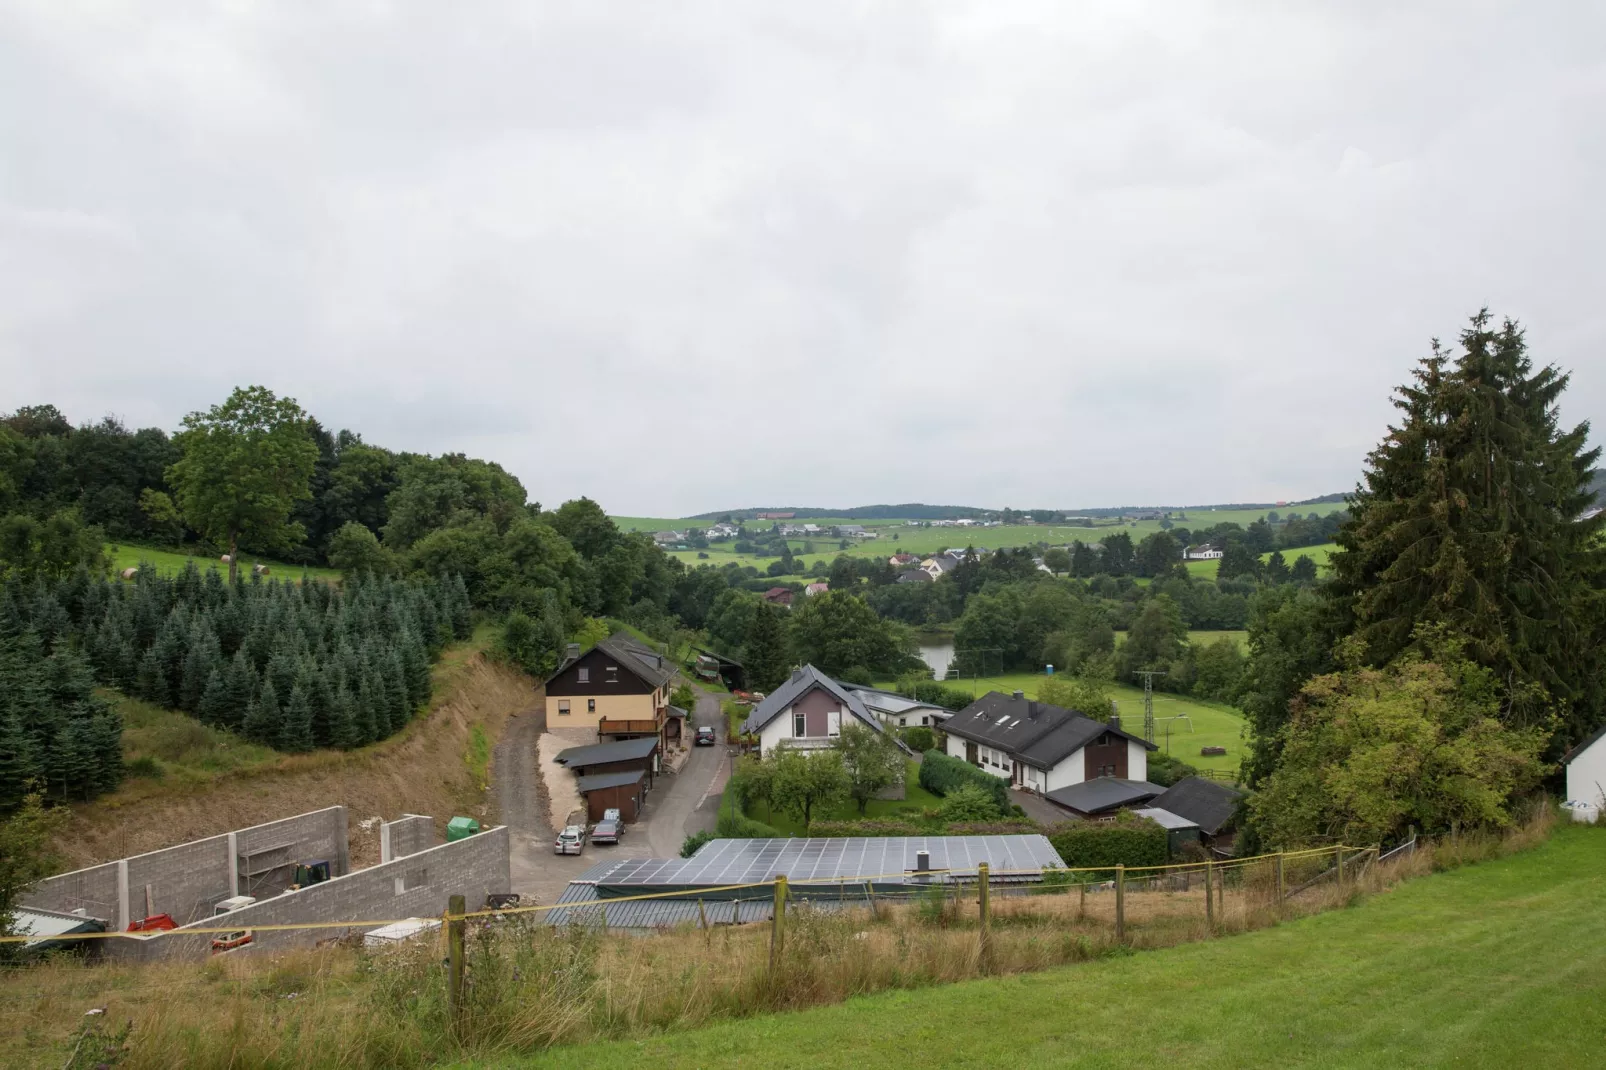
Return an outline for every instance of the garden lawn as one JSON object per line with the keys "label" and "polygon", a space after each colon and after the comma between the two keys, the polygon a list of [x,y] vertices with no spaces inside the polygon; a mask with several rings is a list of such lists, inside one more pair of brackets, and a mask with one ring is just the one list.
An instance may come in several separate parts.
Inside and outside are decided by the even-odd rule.
{"label": "garden lawn", "polygon": [[[1160,749],[1200,769],[1217,770],[1236,775],[1248,741],[1245,721],[1241,713],[1228,705],[1155,691],[1153,697],[1156,722],[1156,742]],[[994,690],[1007,694],[1019,689],[1033,699],[1046,676],[1039,673],[1014,673],[975,679],[967,678],[947,681],[947,686],[964,691],[978,697]],[[1108,688],[1118,707],[1124,729],[1136,735],[1142,734],[1144,705],[1142,688],[1110,683]],[[1199,750],[1207,745],[1227,748],[1224,756],[1203,757]],[[894,691],[896,684],[884,683],[877,685]]]}
{"label": "garden lawn", "polygon": [[1000,1067],[1171,1068],[1588,1067],[1601,1065],[1606,1026],[1606,828],[1562,827],[1547,843],[1514,856],[1408,882],[1358,905],[1252,933],[1005,978],[855,998],[843,1004],[638,1040],[560,1049],[513,1066],[585,1067],[591,1070],[694,1067],[837,1068],[917,1066],[927,1070]]}
{"label": "garden lawn", "polygon": [[[910,759],[906,767],[905,800],[872,800],[867,807],[866,818],[895,819],[905,818],[920,823],[920,810],[940,806],[943,800],[922,788],[919,783],[919,762]],[[760,801],[746,811],[748,817],[762,822],[775,829],[784,836],[803,836],[807,835],[801,822],[777,810],[771,811]],[[840,806],[818,812],[813,817],[813,821],[836,820],[857,820],[859,816],[856,805],[850,801]]]}
{"label": "garden lawn", "polygon": [[[187,553],[128,543],[107,544],[106,551],[116,572],[150,563],[162,574],[174,574],[180,572],[192,560],[203,573],[210,568],[216,568],[226,576],[227,566],[213,557],[196,557]],[[283,563],[241,552],[241,573],[249,578],[251,565],[259,563],[270,567],[270,577],[285,580],[299,580],[304,574],[314,579],[340,582],[340,570]]]}

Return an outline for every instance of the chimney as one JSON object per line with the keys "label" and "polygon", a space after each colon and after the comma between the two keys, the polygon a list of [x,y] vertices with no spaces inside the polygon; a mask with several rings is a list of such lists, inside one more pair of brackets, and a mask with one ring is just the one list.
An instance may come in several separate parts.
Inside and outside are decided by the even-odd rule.
{"label": "chimney", "polygon": [[566,645],[566,660],[573,660],[579,658],[581,651],[581,646],[577,643],[571,643]]}
{"label": "chimney", "polygon": [[1012,696],[1014,700],[1019,701],[1024,699],[1024,690],[1015,690]]}
{"label": "chimney", "polygon": [[1028,719],[1034,720],[1039,715],[1040,709],[1040,704],[1034,700],[1028,703],[1028,711],[1027,713]]}
{"label": "chimney", "polygon": [[1121,719],[1119,714],[1112,714],[1107,721],[1109,727],[1118,731],[1121,730]]}
{"label": "chimney", "polygon": [[799,681],[803,679],[803,669],[800,667],[793,670],[791,677],[792,681]]}
{"label": "chimney", "polygon": [[918,850],[916,856],[915,872],[920,873],[929,873],[931,868],[929,851],[925,850]]}

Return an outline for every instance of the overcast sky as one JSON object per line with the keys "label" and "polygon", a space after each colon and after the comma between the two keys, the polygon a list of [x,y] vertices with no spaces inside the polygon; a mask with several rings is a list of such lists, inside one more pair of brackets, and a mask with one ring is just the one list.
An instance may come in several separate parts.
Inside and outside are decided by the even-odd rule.
{"label": "overcast sky", "polygon": [[1293,499],[1350,488],[1390,416],[1388,395],[1436,334],[1449,338],[1480,304],[1525,322],[1535,356],[1575,371],[1564,419],[1606,419],[1606,6],[1586,3],[1064,3],[411,2],[134,3],[0,0],[0,411],[48,400],[79,422],[109,414],[166,428],[249,382],[293,396],[322,421],[396,450],[464,452],[502,462],[547,506],[586,493],[617,514],[674,516],[729,506],[923,501],[1023,507]]}

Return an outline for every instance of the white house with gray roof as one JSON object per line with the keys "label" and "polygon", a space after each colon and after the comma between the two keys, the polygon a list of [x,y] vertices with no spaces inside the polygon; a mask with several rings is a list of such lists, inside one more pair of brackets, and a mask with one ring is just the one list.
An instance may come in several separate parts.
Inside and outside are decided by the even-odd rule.
{"label": "white house with gray roof", "polygon": [[1027,699],[1020,690],[1008,695],[995,691],[988,693],[950,718],[943,726],[947,754],[966,761],[1015,785],[1045,794],[1102,777],[1144,782],[1147,772],[1147,753],[1157,746],[1123,731],[1117,723],[1097,720],[1071,710]]}

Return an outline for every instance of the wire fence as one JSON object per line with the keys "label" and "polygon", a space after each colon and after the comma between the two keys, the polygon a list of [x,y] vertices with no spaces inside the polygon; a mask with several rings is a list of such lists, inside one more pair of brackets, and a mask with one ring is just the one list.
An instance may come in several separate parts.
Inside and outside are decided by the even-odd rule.
{"label": "wire fence", "polygon": [[[668,921],[644,924],[615,923],[614,928],[668,928],[693,922],[704,928],[717,924],[745,924],[782,918],[789,903],[798,908],[877,910],[915,904],[933,912],[997,897],[1013,912],[1028,912],[1046,899],[1077,897],[1079,917],[1106,917],[1119,933],[1132,924],[1202,913],[1212,923],[1227,907],[1228,896],[1257,905],[1281,902],[1329,880],[1343,885],[1347,873],[1357,877],[1378,860],[1378,848],[1331,846],[1238,859],[1192,861],[1150,866],[1112,866],[1020,871],[951,872],[941,869],[789,880],[784,875],[762,881],[616,896],[604,895],[568,902],[490,907],[472,911],[450,902],[439,918],[444,928],[460,922],[499,922],[522,917],[538,918],[561,910],[562,923],[608,927],[609,912],[631,904],[678,904]],[[214,925],[150,932],[91,932],[0,936],[0,943],[71,942],[131,939],[144,942],[239,934],[244,926],[222,915]],[[414,917],[250,924],[251,933],[340,930],[345,935],[418,919]]]}

